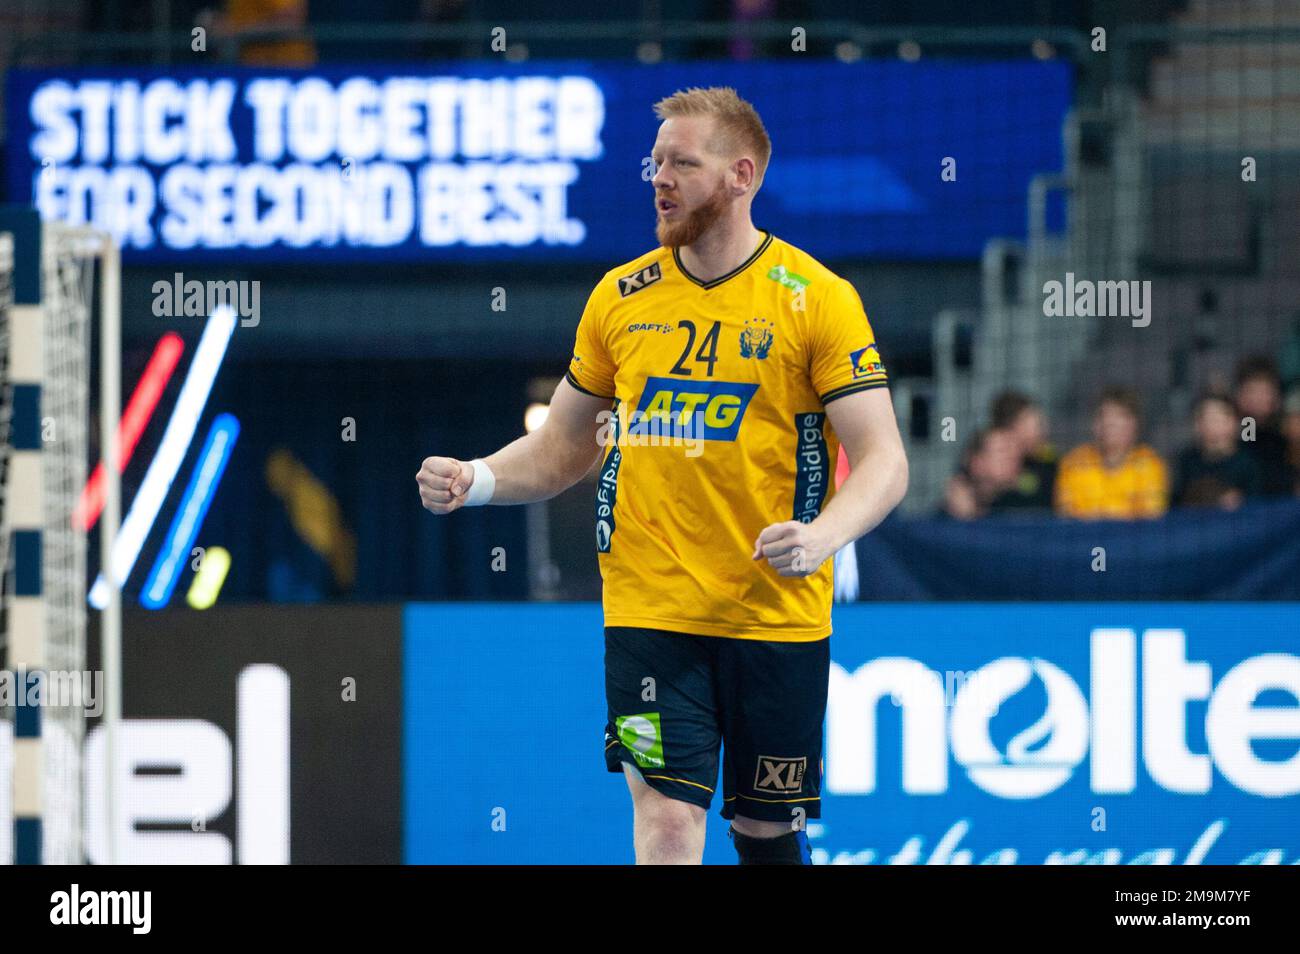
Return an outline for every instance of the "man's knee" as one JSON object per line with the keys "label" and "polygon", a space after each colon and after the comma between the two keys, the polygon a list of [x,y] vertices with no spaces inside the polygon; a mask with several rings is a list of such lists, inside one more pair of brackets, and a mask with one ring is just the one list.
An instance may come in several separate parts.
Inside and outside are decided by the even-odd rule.
{"label": "man's knee", "polygon": [[737,814],[732,820],[732,827],[737,831],[750,837],[759,838],[772,838],[781,836],[796,830],[796,826],[791,822],[777,822],[754,819]]}
{"label": "man's knee", "polygon": [[661,858],[689,857],[698,854],[702,847],[703,831],[706,821],[706,810],[699,806],[668,797],[647,785],[636,770],[625,765],[634,803],[634,811],[638,840],[643,842],[653,856]]}
{"label": "man's knee", "polygon": [[740,865],[808,865],[812,862],[806,836],[802,828],[793,826],[789,823],[764,821],[747,818],[738,815],[733,820],[729,834],[737,851]]}
{"label": "man's knee", "polygon": [[654,830],[669,834],[693,831],[704,823],[706,812],[699,806],[667,796],[641,781],[640,788],[636,795],[636,810]]}
{"label": "man's knee", "polygon": [[678,844],[689,846],[696,840],[705,823],[706,815],[705,810],[695,805],[670,798],[654,791],[653,797],[646,799],[644,804],[638,807],[638,820],[644,822],[646,832],[663,844]]}

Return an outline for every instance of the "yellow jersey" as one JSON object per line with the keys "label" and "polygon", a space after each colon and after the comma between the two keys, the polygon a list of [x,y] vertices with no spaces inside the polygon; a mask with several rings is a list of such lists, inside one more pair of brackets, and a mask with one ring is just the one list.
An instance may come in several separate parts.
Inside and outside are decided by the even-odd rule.
{"label": "yellow jersey", "polygon": [[820,640],[831,633],[833,559],[805,578],[782,577],[764,560],[752,560],[755,539],[767,525],[792,520],[811,523],[835,492],[834,471],[840,444],[826,417],[825,404],[839,397],[888,384],[872,329],[855,288],[804,252],[766,232],[754,254],[732,272],[706,282],[688,273],[675,249],[661,247],[606,273],[591,294],[579,323],[567,379],[576,389],[612,401],[601,429],[605,448],[597,484],[595,522],[606,626],[642,627],[703,635],[792,642]]}
{"label": "yellow jersey", "polygon": [[[240,48],[241,62],[246,65],[313,65],[316,61],[316,50],[313,41],[305,38],[282,38],[243,43]],[[302,20],[307,23],[306,0],[232,0],[227,5],[227,13],[230,25],[236,32],[264,27],[269,29],[272,17],[283,11],[302,9]]]}
{"label": "yellow jersey", "polygon": [[1086,444],[1075,448],[1061,460],[1055,487],[1055,504],[1059,515],[1076,518],[1127,520],[1162,516],[1168,508],[1169,486],[1167,470],[1161,457],[1148,445],[1139,445],[1132,449],[1118,466],[1108,469],[1096,445]]}

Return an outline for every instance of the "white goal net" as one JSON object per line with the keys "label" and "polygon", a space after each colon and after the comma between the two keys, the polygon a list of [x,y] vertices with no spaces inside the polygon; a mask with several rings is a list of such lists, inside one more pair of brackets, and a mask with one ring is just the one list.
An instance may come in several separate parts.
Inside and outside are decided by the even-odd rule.
{"label": "white goal net", "polygon": [[[87,534],[72,519],[87,478],[90,459],[90,335],[97,302],[96,277],[106,243],[103,235],[87,229],[48,223],[40,227],[40,261],[34,263],[35,246],[0,234],[0,491],[0,551],[4,592],[0,645],[9,687],[21,697],[6,707],[4,727],[0,729],[0,861],[78,864],[84,862],[82,752],[86,720],[86,689],[95,684],[87,662]],[[39,268],[39,300],[14,296],[25,269]]]}

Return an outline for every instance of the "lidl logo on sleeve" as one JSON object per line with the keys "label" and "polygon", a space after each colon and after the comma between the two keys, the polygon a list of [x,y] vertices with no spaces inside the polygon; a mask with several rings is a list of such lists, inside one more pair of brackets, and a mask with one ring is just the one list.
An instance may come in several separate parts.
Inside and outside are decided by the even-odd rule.
{"label": "lidl logo on sleeve", "polygon": [[849,356],[853,371],[854,379],[865,378],[885,373],[876,345],[873,343],[853,352]]}
{"label": "lidl logo on sleeve", "polygon": [[657,377],[647,377],[639,404],[630,416],[628,433],[639,435],[653,434],[676,439],[735,441],[745,412],[757,388],[758,384],[717,381],[694,381]]}
{"label": "lidl logo on sleeve", "polygon": [[653,767],[662,768],[665,764],[660,718],[660,713],[654,712],[645,714],[616,717],[615,726],[620,742],[631,752],[636,764],[643,768]]}

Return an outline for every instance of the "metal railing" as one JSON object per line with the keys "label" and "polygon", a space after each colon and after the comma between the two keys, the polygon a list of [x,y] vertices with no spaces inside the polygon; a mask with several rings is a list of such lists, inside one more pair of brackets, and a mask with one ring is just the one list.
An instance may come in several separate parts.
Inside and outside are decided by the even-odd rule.
{"label": "metal railing", "polygon": [[[208,36],[207,43],[219,51],[218,61],[237,62],[243,45],[286,40],[309,40],[326,51],[346,47],[431,43],[462,43],[465,56],[501,56],[490,49],[495,31],[503,29],[509,42],[571,42],[583,44],[587,56],[601,56],[600,40],[658,44],[680,42],[745,40],[790,42],[798,29],[811,41],[846,43],[857,49],[852,55],[894,54],[901,43],[912,41],[924,49],[1030,50],[1035,42],[1044,42],[1076,59],[1088,51],[1089,37],[1076,30],[1058,27],[961,28],[957,27],[872,27],[846,20],[719,22],[636,20],[515,21],[507,22],[475,20],[456,23],[367,23],[310,25],[305,28],[256,28],[228,37]],[[11,38],[11,64],[19,65],[71,56],[84,63],[85,58],[110,54],[140,54],[133,62],[167,64],[181,57],[192,58],[193,27],[179,29],[140,31],[49,31],[36,36]]]}
{"label": "metal railing", "polygon": [[[1230,27],[1175,24],[1122,24],[1109,33],[1105,52],[1093,52],[1090,33],[1060,26],[1025,27],[870,26],[850,20],[786,20],[710,22],[640,19],[610,20],[535,20],[504,22],[476,19],[452,23],[371,23],[311,24],[302,28],[280,27],[250,28],[233,35],[206,37],[218,62],[238,62],[243,46],[271,41],[306,40],[331,53],[341,48],[439,43],[463,43],[465,56],[501,57],[492,50],[494,31],[503,30],[508,42],[571,42],[583,46],[584,56],[602,58],[601,40],[656,44],[742,40],[790,43],[798,30],[806,40],[849,44],[845,56],[896,55],[900,44],[915,42],[926,56],[935,52],[1039,50],[1035,55],[1063,56],[1083,66],[1100,66],[1108,82],[1125,78],[1153,45],[1187,43],[1300,42],[1300,25]],[[0,37],[0,47],[8,46],[7,63],[18,66],[57,61],[84,63],[109,55],[127,54],[125,62],[166,64],[193,57],[193,26],[135,31],[47,30],[36,35]],[[667,59],[695,59],[691,54],[660,50]]]}

